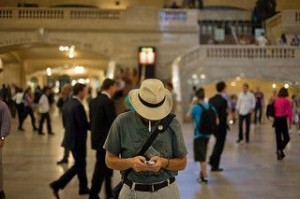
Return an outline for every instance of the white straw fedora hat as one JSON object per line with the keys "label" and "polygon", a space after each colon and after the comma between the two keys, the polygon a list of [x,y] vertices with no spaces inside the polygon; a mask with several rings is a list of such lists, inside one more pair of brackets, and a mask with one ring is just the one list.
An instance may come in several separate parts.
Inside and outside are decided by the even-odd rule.
{"label": "white straw fedora hat", "polygon": [[129,92],[129,95],[132,105],[137,113],[146,119],[151,120],[160,120],[164,118],[171,112],[173,103],[172,96],[169,90],[166,89],[161,81],[157,79],[148,79],[143,81],[141,86],[139,89],[135,89]]}

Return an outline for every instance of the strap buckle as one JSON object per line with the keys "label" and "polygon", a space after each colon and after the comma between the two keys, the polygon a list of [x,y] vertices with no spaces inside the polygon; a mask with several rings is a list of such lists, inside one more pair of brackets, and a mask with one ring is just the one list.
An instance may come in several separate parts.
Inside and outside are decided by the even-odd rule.
{"label": "strap buckle", "polygon": [[153,183],[151,186],[151,192],[155,192],[155,188]]}

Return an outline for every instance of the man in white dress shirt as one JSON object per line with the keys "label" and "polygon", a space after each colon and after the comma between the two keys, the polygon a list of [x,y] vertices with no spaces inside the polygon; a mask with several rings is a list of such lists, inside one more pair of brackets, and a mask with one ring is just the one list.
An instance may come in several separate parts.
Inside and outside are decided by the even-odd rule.
{"label": "man in white dress shirt", "polygon": [[237,143],[240,143],[243,139],[243,123],[245,119],[246,125],[246,142],[249,143],[250,126],[251,120],[251,115],[255,107],[255,102],[256,102],[254,94],[249,91],[249,85],[247,84],[243,84],[243,92],[239,94],[238,99],[237,106],[237,110],[239,114],[239,139],[238,137]]}
{"label": "man in white dress shirt", "polygon": [[49,112],[50,108],[48,97],[50,95],[51,91],[52,90],[48,87],[45,87],[44,90],[44,92],[39,101],[39,105],[38,103],[39,108],[39,112],[41,117],[40,119],[39,130],[38,128],[39,135],[44,135],[43,130],[43,124],[46,119],[47,125],[48,134],[53,135],[55,134],[52,132],[51,121]]}

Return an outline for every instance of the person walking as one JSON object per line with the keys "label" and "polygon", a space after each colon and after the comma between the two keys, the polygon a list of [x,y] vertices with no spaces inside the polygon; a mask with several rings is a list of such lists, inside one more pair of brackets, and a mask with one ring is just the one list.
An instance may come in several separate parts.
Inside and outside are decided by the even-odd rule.
{"label": "person walking", "polygon": [[44,93],[43,94],[40,98],[38,106],[39,107],[40,119],[39,127],[38,131],[39,135],[44,135],[43,130],[43,125],[45,120],[46,120],[48,133],[50,135],[54,135],[54,133],[52,131],[51,121],[49,111],[50,111],[50,107],[48,99],[49,94],[50,96],[51,90],[49,87],[45,87],[44,89]]}
{"label": "person walking", "polygon": [[115,80],[109,79],[105,79],[102,85],[102,93],[90,102],[90,115],[91,135],[91,139],[92,149],[96,151],[96,161],[93,175],[92,182],[91,190],[89,198],[92,199],[99,199],[99,195],[102,185],[102,184],[105,179],[105,185],[106,197],[107,199],[112,198],[112,190],[111,179],[113,174],[113,170],[107,167],[105,161],[105,151],[103,148],[104,143],[106,139],[110,128],[112,124],[116,117],[116,111],[114,103],[112,99],[117,89]]}
{"label": "person walking", "polygon": [[250,133],[251,115],[253,112],[256,103],[254,95],[249,91],[249,85],[245,83],[244,85],[243,83],[243,92],[239,94],[238,99],[237,105],[237,109],[239,114],[239,134],[238,138],[237,143],[240,143],[243,139],[244,135],[243,134],[243,124],[245,120],[246,126],[246,142],[249,143],[250,141],[250,137],[249,139]]}
{"label": "person walking", "polygon": [[254,122],[255,124],[260,123],[261,123],[263,110],[264,102],[264,95],[261,91],[259,87],[257,87],[257,89],[254,95],[255,95],[256,101],[254,113]]}
{"label": "person walking", "polygon": [[197,182],[201,183],[202,182],[206,183],[208,182],[207,177],[208,177],[207,170],[207,165],[206,161],[207,149],[208,143],[211,135],[200,131],[200,121],[204,119],[203,114],[204,110],[208,110],[212,106],[204,101],[205,97],[205,92],[203,88],[199,88],[196,92],[195,97],[191,103],[191,109],[186,115],[185,119],[188,121],[193,120],[194,128],[194,142],[193,146],[194,150],[194,159],[196,162],[200,162],[200,167],[199,178],[197,178]]}
{"label": "person walking", "polygon": [[282,160],[285,156],[284,150],[289,142],[290,138],[288,129],[292,126],[292,120],[293,122],[292,115],[292,108],[291,103],[288,99],[289,93],[288,95],[288,90],[285,88],[281,88],[279,91],[278,96],[274,101],[275,118],[274,123],[276,137],[276,141],[277,151],[276,150],[277,158],[278,160]]}
{"label": "person walking", "polygon": [[18,87],[17,89],[17,86],[13,83],[8,87],[9,99],[9,108],[11,112],[11,115],[14,119],[16,115],[16,106],[14,102],[15,95],[16,95]]}
{"label": "person walking", "polygon": [[4,145],[6,137],[9,135],[11,127],[11,116],[10,111],[7,105],[0,98],[0,199],[5,199],[5,194],[3,188],[3,169],[2,156],[2,152]]}
{"label": "person walking", "polygon": [[24,89],[20,88],[17,91],[17,93],[14,99],[16,105],[18,117],[18,131],[24,131],[24,130],[22,126],[23,118],[25,113],[23,112],[25,112],[24,108],[25,110],[24,103],[24,95],[23,90]]}
{"label": "person walking", "polygon": [[[57,107],[58,107],[61,113],[62,113],[64,105],[65,105],[67,101],[71,99],[72,88],[71,84],[66,84],[62,89],[60,97],[57,103]],[[68,148],[62,143],[62,147],[64,148],[64,154],[62,159],[57,162],[58,165],[65,164],[69,163],[68,162],[69,155],[70,153],[70,149]],[[65,130],[64,132],[64,137],[65,135]],[[64,138],[63,139],[64,141]]]}
{"label": "person walking", "polygon": [[210,157],[209,163],[211,167],[211,171],[216,172],[222,172],[224,168],[220,168],[220,162],[222,154],[224,149],[226,138],[228,126],[227,122],[228,110],[228,102],[226,99],[227,96],[226,91],[227,86],[226,86],[225,82],[221,81],[216,84],[216,86],[217,94],[213,97],[209,99],[209,103],[214,107],[217,113],[218,119],[219,122],[217,126],[216,131],[213,135],[214,136],[216,141],[214,147],[213,146],[213,151]]}
{"label": "person walking", "polygon": [[90,191],[87,185],[88,185],[86,170],[86,150],[87,132],[89,128],[89,122],[88,124],[86,113],[82,102],[85,98],[87,94],[87,90],[84,84],[76,83],[73,88],[73,98],[67,101],[63,108],[63,123],[65,130],[65,135],[63,145],[71,150],[74,160],[74,165],[70,168],[57,180],[49,184],[52,190],[55,197],[59,199],[59,191],[65,188],[65,187],[77,174],[79,181],[79,195],[86,195],[90,193]]}
{"label": "person walking", "polygon": [[[106,152],[106,163],[109,168],[122,171],[123,179],[124,183],[120,192],[119,199],[127,199],[133,197],[137,199],[154,198],[164,198],[180,199],[178,187],[175,178],[179,170],[185,169],[187,162],[187,151],[178,119],[173,114],[169,115],[172,109],[172,94],[166,89],[161,81],[156,79],[148,79],[143,81],[140,88],[130,91],[129,96],[135,111],[126,112],[118,116],[111,126],[107,139],[104,145]],[[146,141],[153,132],[158,130],[162,131],[143,155],[139,155]],[[165,121],[166,117],[171,122],[170,125],[163,125],[161,120]]]}
{"label": "person walking", "polygon": [[24,114],[23,119],[21,125],[21,130],[23,127],[23,123],[27,117],[29,115],[31,119],[31,123],[32,125],[33,131],[37,131],[39,129],[36,126],[36,119],[33,110],[32,106],[33,102],[33,96],[32,92],[31,87],[29,87],[25,90],[24,95]]}

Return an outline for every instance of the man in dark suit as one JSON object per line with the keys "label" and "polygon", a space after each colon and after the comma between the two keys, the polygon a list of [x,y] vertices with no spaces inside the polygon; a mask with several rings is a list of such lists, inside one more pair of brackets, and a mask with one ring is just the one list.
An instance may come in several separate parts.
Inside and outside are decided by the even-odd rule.
{"label": "man in dark suit", "polygon": [[86,163],[86,149],[87,133],[89,126],[87,119],[86,113],[82,104],[82,100],[86,97],[87,91],[85,84],[76,83],[73,88],[73,97],[67,101],[63,108],[63,122],[65,129],[65,135],[63,145],[71,150],[75,162],[73,166],[68,170],[57,180],[51,183],[50,186],[53,191],[54,196],[59,199],[59,190],[64,189],[66,185],[70,182],[75,175],[77,175],[79,180],[79,195],[84,195],[89,194],[90,190],[87,186]]}
{"label": "man in dark suit", "polygon": [[96,162],[92,182],[91,192],[89,199],[99,199],[99,193],[101,189],[103,182],[105,178],[105,182],[106,198],[112,198],[111,178],[114,171],[110,169],[106,166],[105,159],[105,151],[103,148],[106,139],[111,125],[116,117],[116,114],[114,102],[112,98],[116,91],[116,82],[111,79],[105,79],[102,86],[102,91],[97,98],[93,99],[90,104],[91,135],[92,149],[96,150]]}
{"label": "man in dark suit", "polygon": [[210,158],[209,164],[211,165],[211,171],[215,171],[218,172],[223,171],[223,169],[219,167],[220,163],[221,156],[223,151],[226,139],[227,129],[228,128],[227,123],[227,115],[228,103],[225,97],[226,97],[226,86],[225,82],[220,82],[216,84],[217,94],[209,100],[209,103],[213,105],[217,112],[218,116],[219,122],[216,133],[214,133],[216,140],[212,154]]}

